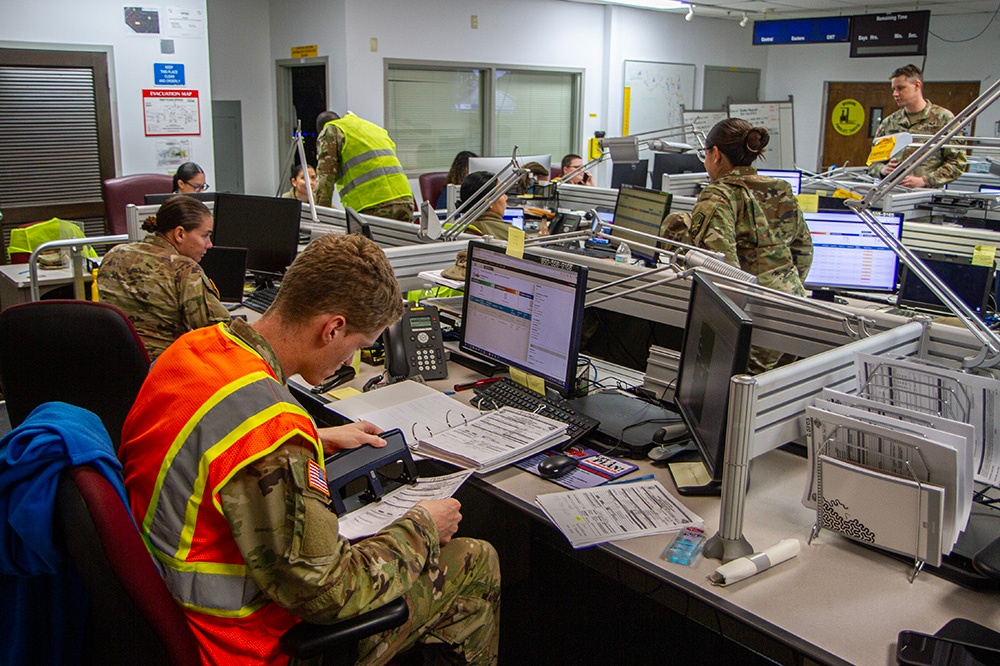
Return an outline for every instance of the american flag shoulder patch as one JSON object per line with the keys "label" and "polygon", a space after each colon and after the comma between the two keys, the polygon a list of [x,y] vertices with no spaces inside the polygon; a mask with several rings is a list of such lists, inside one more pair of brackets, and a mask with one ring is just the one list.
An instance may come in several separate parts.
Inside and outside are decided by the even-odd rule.
{"label": "american flag shoulder patch", "polygon": [[323,469],[313,460],[308,460],[308,485],[315,490],[329,497],[330,493]]}

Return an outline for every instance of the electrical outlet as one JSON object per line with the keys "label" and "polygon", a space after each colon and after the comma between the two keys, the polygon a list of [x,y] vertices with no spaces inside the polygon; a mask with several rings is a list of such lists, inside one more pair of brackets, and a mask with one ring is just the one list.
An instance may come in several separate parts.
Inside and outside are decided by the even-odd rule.
{"label": "electrical outlet", "polygon": [[478,29],[478,15],[471,15],[471,28],[474,29]]}
{"label": "electrical outlet", "polygon": [[371,38],[370,39],[370,51],[373,52],[377,52],[378,50],[378,38],[373,37]]}

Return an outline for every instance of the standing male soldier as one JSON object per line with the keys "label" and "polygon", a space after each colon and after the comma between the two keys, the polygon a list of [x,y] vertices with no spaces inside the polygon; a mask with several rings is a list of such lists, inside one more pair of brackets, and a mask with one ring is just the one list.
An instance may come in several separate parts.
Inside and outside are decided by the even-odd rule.
{"label": "standing male soldier", "polygon": [[252,326],[241,320],[189,332],[168,348],[152,368],[124,425],[120,456],[133,515],[198,640],[204,664],[285,664],[277,643],[282,633],[301,620],[324,624],[371,610],[402,596],[409,606],[409,619],[402,626],[361,642],[359,664],[382,664],[417,641],[449,651],[453,663],[492,664],[497,658],[500,581],[497,554],[488,542],[464,538],[452,539],[461,518],[458,500],[423,501],[378,534],[353,544],[340,536],[325,477],[324,454],[364,445],[385,446],[374,425],[364,422],[319,430],[284,386],[286,377],[296,373],[315,385],[402,316],[402,300],[391,266],[377,245],[358,235],[327,236],[315,240],[292,262],[272,307]]}
{"label": "standing male soldier", "polygon": [[414,201],[408,180],[396,155],[395,145],[385,130],[351,113],[342,118],[334,112],[328,110],[317,117],[317,175],[316,204],[330,207],[335,185],[340,188],[340,198],[343,205],[365,214],[408,222],[413,221]]}
{"label": "standing male soldier", "polygon": [[[875,138],[904,132],[933,135],[954,118],[954,114],[947,109],[933,104],[923,97],[922,71],[917,67],[911,64],[895,70],[891,77],[893,97],[900,108],[881,121]],[[943,148],[929,156],[911,173],[900,181],[900,185],[917,188],[934,188],[956,179],[967,169],[967,158],[963,151],[952,148]],[[886,177],[894,171],[900,161],[913,152],[914,148],[907,148],[899,158],[873,163],[869,168],[869,173],[875,177]]]}

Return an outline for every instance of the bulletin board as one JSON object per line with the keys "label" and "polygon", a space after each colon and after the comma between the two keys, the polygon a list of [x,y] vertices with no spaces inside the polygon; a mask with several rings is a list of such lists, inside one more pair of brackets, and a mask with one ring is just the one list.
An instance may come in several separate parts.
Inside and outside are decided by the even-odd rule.
{"label": "bulletin board", "polygon": [[622,136],[681,126],[683,122],[682,110],[684,105],[694,105],[695,64],[681,64],[624,60],[622,131]]}
{"label": "bulletin board", "polygon": [[793,110],[793,101],[790,95],[787,101],[775,102],[729,103],[729,116],[744,119],[756,126],[762,126],[768,130],[770,137],[764,161],[755,163],[758,168],[783,169],[795,169]]}

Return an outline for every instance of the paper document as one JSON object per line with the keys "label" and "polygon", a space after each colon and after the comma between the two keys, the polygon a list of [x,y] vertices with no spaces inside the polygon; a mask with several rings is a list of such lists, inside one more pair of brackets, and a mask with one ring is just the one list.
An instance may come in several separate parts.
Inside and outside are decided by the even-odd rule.
{"label": "paper document", "polygon": [[674,497],[657,481],[643,481],[629,484],[599,486],[594,488],[540,495],[536,499],[537,504],[568,539],[575,549],[605,542],[670,532],[689,526],[703,524],[702,519],[690,511]]}
{"label": "paper document", "polygon": [[439,477],[417,479],[416,483],[402,486],[383,496],[380,501],[372,503],[339,518],[339,534],[347,539],[356,540],[373,535],[401,517],[420,501],[429,500],[445,499],[452,496],[472,472],[467,470]]}

